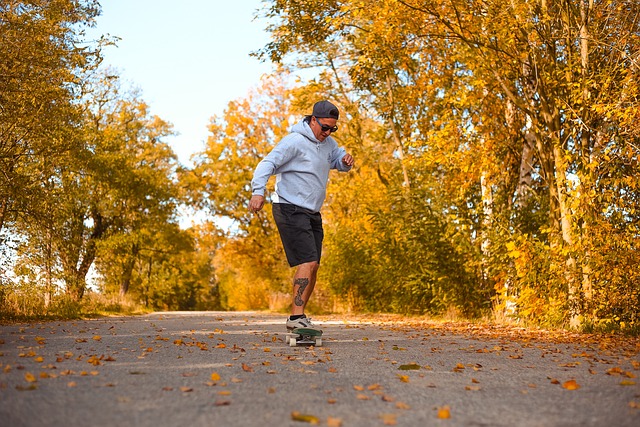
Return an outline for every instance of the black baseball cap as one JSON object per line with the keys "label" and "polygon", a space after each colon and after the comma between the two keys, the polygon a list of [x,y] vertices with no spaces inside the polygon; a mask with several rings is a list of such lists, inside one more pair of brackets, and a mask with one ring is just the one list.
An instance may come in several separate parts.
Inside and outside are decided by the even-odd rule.
{"label": "black baseball cap", "polygon": [[337,107],[329,101],[324,100],[318,102],[314,104],[312,116],[319,118],[328,118],[339,119],[339,111]]}

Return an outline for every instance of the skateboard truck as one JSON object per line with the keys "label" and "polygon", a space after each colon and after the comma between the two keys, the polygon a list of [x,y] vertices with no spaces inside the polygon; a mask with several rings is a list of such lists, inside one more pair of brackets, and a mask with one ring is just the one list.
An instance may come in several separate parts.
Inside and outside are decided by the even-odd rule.
{"label": "skateboard truck", "polygon": [[290,333],[286,335],[285,342],[292,347],[299,345],[313,345],[318,347],[322,346],[322,331],[314,329],[304,328],[297,328],[290,331]]}

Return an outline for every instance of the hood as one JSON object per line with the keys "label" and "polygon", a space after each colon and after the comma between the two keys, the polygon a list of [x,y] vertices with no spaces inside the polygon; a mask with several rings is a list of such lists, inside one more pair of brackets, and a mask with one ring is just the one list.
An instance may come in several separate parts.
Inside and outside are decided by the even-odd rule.
{"label": "hood", "polygon": [[303,118],[291,128],[291,132],[300,134],[312,142],[318,144],[322,142],[317,139],[314,134],[310,127],[305,118]]}

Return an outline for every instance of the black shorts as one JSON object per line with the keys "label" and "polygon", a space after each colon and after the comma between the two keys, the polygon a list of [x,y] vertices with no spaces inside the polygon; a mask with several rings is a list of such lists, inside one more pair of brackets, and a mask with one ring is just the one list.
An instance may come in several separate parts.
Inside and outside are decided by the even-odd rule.
{"label": "black shorts", "polygon": [[320,263],[323,237],[322,218],[320,212],[312,212],[307,209],[299,207],[295,205],[283,203],[274,203],[272,207],[273,214],[284,248],[289,265],[292,267],[305,263],[315,261]]}

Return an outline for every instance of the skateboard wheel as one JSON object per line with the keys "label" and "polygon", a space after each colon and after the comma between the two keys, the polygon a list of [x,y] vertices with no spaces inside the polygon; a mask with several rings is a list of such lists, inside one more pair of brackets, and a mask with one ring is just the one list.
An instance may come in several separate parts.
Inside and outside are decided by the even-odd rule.
{"label": "skateboard wheel", "polygon": [[289,344],[291,336],[290,338],[290,335],[286,335],[285,338],[285,343],[288,344]]}
{"label": "skateboard wheel", "polygon": [[296,338],[292,337],[289,340],[289,344],[291,347],[295,347],[297,343],[297,342]]}
{"label": "skateboard wheel", "polygon": [[322,340],[323,339],[319,338],[315,340],[315,346],[320,347],[322,346]]}

